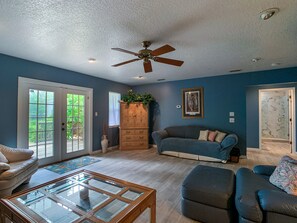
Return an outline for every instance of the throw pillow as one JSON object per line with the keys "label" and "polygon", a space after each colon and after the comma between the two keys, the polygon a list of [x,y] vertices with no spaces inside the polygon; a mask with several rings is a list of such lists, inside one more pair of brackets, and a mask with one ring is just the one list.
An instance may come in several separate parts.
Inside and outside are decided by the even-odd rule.
{"label": "throw pillow", "polygon": [[3,156],[3,152],[2,154],[0,150],[0,162],[7,163],[8,163],[8,161],[4,155]]}
{"label": "throw pillow", "polygon": [[198,140],[207,141],[208,137],[208,132],[210,131],[206,130],[200,130],[200,132]]}
{"label": "throw pillow", "polygon": [[0,174],[4,172],[5,171],[10,169],[10,165],[6,163],[0,162]]}
{"label": "throw pillow", "polygon": [[25,160],[30,159],[34,152],[34,151],[29,149],[11,148],[0,144],[0,150],[9,162],[16,162]]}
{"label": "throw pillow", "polygon": [[209,131],[208,137],[208,141],[214,142],[215,139],[217,135],[217,131]]}
{"label": "throw pillow", "polygon": [[287,192],[288,194],[297,195],[297,160],[294,159],[288,156],[283,156],[279,164],[276,168],[274,172],[272,174],[269,179],[270,183],[271,183],[277,187]]}
{"label": "throw pillow", "polygon": [[218,131],[217,132],[217,136],[216,134],[215,140],[216,142],[221,143],[227,134],[227,133],[222,132]]}

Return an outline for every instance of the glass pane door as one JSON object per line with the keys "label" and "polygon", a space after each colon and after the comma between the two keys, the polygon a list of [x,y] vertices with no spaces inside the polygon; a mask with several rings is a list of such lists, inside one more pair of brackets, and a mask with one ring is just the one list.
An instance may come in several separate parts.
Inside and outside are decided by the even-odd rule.
{"label": "glass pane door", "polygon": [[72,94],[67,94],[67,118],[66,116],[67,122],[66,120],[67,126],[67,145],[66,152],[69,153],[84,150],[85,146],[84,146],[85,124],[85,115],[84,111],[85,111],[84,107],[85,103],[85,97],[84,95]]}
{"label": "glass pane door", "polygon": [[85,124],[86,116],[85,118],[86,110],[86,96],[82,92],[71,90],[65,90],[64,92],[65,106],[65,111],[62,112],[62,142],[63,140],[62,150],[64,150],[64,158],[69,158],[77,156],[85,153],[86,149],[85,134],[86,136],[86,122]]}
{"label": "glass pane door", "polygon": [[48,158],[54,156],[54,120],[55,116],[54,109],[54,96],[55,98],[54,92],[50,91],[41,90],[33,89],[29,89],[29,113],[28,138],[29,148],[34,151],[34,155],[40,159]]}

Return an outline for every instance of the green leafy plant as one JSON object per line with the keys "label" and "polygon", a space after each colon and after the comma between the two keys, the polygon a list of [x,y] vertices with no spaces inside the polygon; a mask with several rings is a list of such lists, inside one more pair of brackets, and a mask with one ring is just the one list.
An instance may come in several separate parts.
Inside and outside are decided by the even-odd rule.
{"label": "green leafy plant", "polygon": [[128,93],[122,96],[122,101],[127,103],[129,105],[130,103],[137,102],[143,103],[144,106],[146,106],[151,102],[155,101],[154,97],[149,93],[140,94],[138,93],[133,92],[131,88],[129,91],[128,89]]}

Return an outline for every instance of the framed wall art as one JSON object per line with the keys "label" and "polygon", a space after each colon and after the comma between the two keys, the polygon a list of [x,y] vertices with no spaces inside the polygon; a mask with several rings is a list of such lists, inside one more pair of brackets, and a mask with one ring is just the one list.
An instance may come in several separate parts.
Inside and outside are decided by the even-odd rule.
{"label": "framed wall art", "polygon": [[204,116],[204,99],[203,88],[201,87],[197,87],[199,88],[194,88],[182,89],[182,112],[183,118],[203,118]]}

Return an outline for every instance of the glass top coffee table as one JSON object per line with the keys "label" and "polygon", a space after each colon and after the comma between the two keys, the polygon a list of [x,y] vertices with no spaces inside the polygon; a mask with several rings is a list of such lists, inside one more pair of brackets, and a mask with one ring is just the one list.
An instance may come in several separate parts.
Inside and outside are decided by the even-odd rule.
{"label": "glass top coffee table", "polygon": [[156,223],[156,191],[153,189],[114,178],[86,170],[83,170],[78,172],[65,176],[33,188],[21,192],[0,201],[0,206],[1,222],[9,223],[12,222],[65,223],[93,223],[97,222],[101,223],[110,222],[133,222],[146,208],[150,208],[151,214],[150,223]]}

